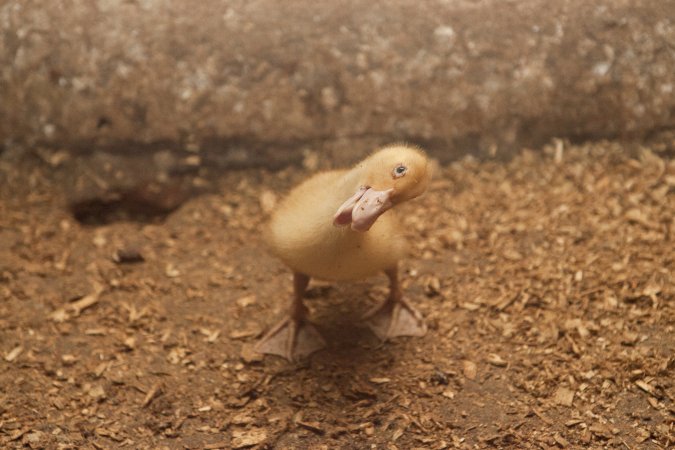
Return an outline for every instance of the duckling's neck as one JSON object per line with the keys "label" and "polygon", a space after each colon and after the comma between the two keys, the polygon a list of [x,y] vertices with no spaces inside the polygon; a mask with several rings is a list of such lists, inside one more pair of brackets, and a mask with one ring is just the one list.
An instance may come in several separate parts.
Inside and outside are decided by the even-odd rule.
{"label": "duckling's neck", "polygon": [[362,164],[358,164],[350,170],[346,172],[342,180],[341,187],[345,194],[352,195],[360,188],[365,185],[365,172],[364,168]]}

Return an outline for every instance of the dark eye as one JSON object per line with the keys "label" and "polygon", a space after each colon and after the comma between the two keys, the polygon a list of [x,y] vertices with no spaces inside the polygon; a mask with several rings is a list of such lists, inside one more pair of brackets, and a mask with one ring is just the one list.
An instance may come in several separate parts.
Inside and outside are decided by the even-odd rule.
{"label": "dark eye", "polygon": [[405,175],[407,171],[407,167],[403,165],[399,165],[395,167],[393,171],[393,176],[394,178],[398,178],[403,176]]}

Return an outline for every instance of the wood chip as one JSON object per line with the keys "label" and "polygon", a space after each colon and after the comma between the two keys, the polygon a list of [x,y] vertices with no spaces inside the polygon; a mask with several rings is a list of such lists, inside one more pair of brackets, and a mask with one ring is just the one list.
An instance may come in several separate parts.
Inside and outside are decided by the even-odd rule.
{"label": "wood chip", "polygon": [[442,392],[442,396],[447,397],[445,398],[453,399],[455,396],[455,392],[449,389],[447,389]]}
{"label": "wood chip", "polygon": [[654,389],[650,384],[643,380],[638,380],[634,382],[640,389],[649,394],[654,395],[655,395],[655,393]]}
{"label": "wood chip", "polygon": [[504,251],[503,256],[506,259],[510,261],[519,261],[523,259],[523,255],[519,252],[513,249],[508,249]]}
{"label": "wood chip", "polygon": [[19,439],[31,429],[29,428],[23,428],[25,429],[16,430],[12,432],[9,436],[9,440],[11,441],[15,441]]}
{"label": "wood chip", "polygon": [[309,171],[314,171],[318,168],[319,164],[319,156],[317,152],[307,149],[303,151],[303,159],[302,164],[305,169]]}
{"label": "wood chip", "polygon": [[220,330],[216,330],[212,332],[210,332],[207,336],[207,341],[208,343],[212,343],[216,342],[216,341],[220,335]]}
{"label": "wood chip", "polygon": [[303,411],[298,411],[295,415],[293,419],[294,423],[299,426],[315,433],[321,435],[325,434],[325,431],[319,422],[313,421],[307,421],[303,419]]}
{"label": "wood chip", "polygon": [[460,307],[469,311],[475,311],[479,309],[480,309],[481,305],[476,303],[468,302],[461,302],[459,305]]}
{"label": "wood chip", "polygon": [[99,364],[98,364],[96,368],[94,369],[94,373],[97,378],[100,378],[105,371],[110,367],[111,363],[112,362],[103,362]]}
{"label": "wood chip", "polygon": [[72,309],[75,317],[79,316],[81,312],[95,305],[99,300],[100,296],[104,289],[102,285],[95,283],[94,292],[90,293],[79,300],[70,304],[68,309]]}
{"label": "wood chip", "polygon": [[647,399],[651,406],[656,409],[660,409],[661,406],[656,398],[649,396]]}
{"label": "wood chip", "polygon": [[473,362],[468,360],[464,360],[466,361],[463,361],[463,372],[465,377],[470,380],[475,380],[477,375],[477,365]]}
{"label": "wood chip", "polygon": [[233,330],[229,335],[230,338],[235,340],[239,339],[243,339],[255,336],[259,334],[259,329],[245,329],[241,330]]}
{"label": "wood chip", "polygon": [[251,294],[238,298],[236,301],[237,305],[238,305],[243,308],[256,304],[257,299],[255,294]]}
{"label": "wood chip", "polygon": [[269,190],[264,190],[260,195],[259,200],[260,206],[262,210],[265,214],[269,214],[274,211],[277,201],[277,197],[274,192]]}
{"label": "wood chip", "polygon": [[553,437],[556,443],[557,443],[561,446],[559,447],[565,448],[569,446],[570,445],[569,441],[568,441],[562,437],[559,433],[556,433]]}
{"label": "wood chip", "polygon": [[563,387],[559,387],[556,391],[553,398],[554,403],[560,405],[569,407],[572,406],[574,397],[575,396],[575,392],[567,388]]}
{"label": "wood chip", "polygon": [[509,364],[504,360],[499,356],[499,355],[491,353],[492,354],[488,354],[486,359],[488,363],[498,367],[505,367]]}
{"label": "wood chip", "polygon": [[564,425],[567,427],[572,427],[585,422],[581,419],[571,419],[571,420],[566,421]]}
{"label": "wood chip", "polygon": [[15,347],[5,355],[4,359],[8,362],[12,362],[14,361],[20,356],[24,349],[24,347],[20,345],[19,345]]}
{"label": "wood chip", "polygon": [[229,443],[225,441],[218,441],[220,442],[216,442],[204,445],[203,449],[208,450],[214,450],[225,449],[229,447]]}
{"label": "wood chip", "polygon": [[247,343],[243,345],[240,355],[243,361],[247,363],[261,362],[265,356],[255,350],[255,345]]}
{"label": "wood chip", "polygon": [[540,410],[536,408],[532,408],[533,413],[538,417],[545,423],[548,425],[553,425],[554,422],[543,414]]}
{"label": "wood chip", "polygon": [[611,431],[607,425],[600,423],[595,423],[589,427],[589,429],[594,435],[605,438],[610,438],[612,434]]}
{"label": "wood chip", "polygon": [[100,296],[104,290],[104,288],[99,282],[94,282],[94,291],[78,300],[55,310],[49,316],[50,319],[56,322],[63,322],[71,318],[79,316],[82,312],[98,303]]}
{"label": "wood chip", "polygon": [[392,442],[396,442],[404,433],[405,432],[405,428],[396,428],[392,434],[391,440]]}
{"label": "wood chip", "polygon": [[135,349],[136,347],[136,338],[133,336],[129,336],[124,339],[123,344],[125,350],[131,351]]}
{"label": "wood chip", "polygon": [[248,430],[232,430],[232,440],[231,444],[233,449],[239,449],[249,447],[263,443],[267,438],[267,431],[260,428],[252,428]]}
{"label": "wood chip", "polygon": [[507,294],[498,299],[494,304],[494,306],[497,310],[501,311],[506,309],[518,299],[521,293],[517,293],[515,294]]}
{"label": "wood chip", "polygon": [[91,329],[87,329],[84,331],[85,335],[92,336],[103,336],[107,335],[107,333],[106,329],[102,328],[89,328]]}
{"label": "wood chip", "polygon": [[576,355],[579,356],[581,355],[581,350],[577,343],[574,340],[569,334],[565,334],[565,338],[570,344],[572,352]]}
{"label": "wood chip", "polygon": [[92,387],[88,390],[87,394],[94,399],[98,400],[102,400],[106,398],[106,393],[102,385],[96,385]]}
{"label": "wood chip", "polygon": [[170,263],[166,265],[165,270],[165,275],[169,278],[175,278],[180,276],[181,272],[176,268],[174,264]]}
{"label": "wood chip", "polygon": [[319,422],[312,422],[299,420],[295,422],[298,426],[299,426],[306,429],[319,435],[323,435],[325,434],[325,430],[324,430]]}
{"label": "wood chip", "polygon": [[156,382],[147,393],[142,403],[141,402],[141,407],[144,408],[148,406],[152,401],[155,398],[161,393],[161,389],[162,385],[161,382]]}
{"label": "wood chip", "polygon": [[649,219],[648,214],[638,208],[634,208],[627,211],[624,216],[626,220],[639,224],[648,229],[659,229],[659,224]]}
{"label": "wood chip", "polygon": [[119,264],[128,264],[139,263],[145,261],[143,256],[138,249],[134,248],[125,248],[121,249],[118,249],[113,253],[112,258],[113,261]]}
{"label": "wood chip", "polygon": [[391,379],[384,377],[380,378],[374,377],[375,378],[370,378],[369,381],[375,384],[385,384],[391,382]]}
{"label": "wood chip", "polygon": [[245,425],[250,424],[255,422],[255,418],[245,413],[241,413],[234,415],[231,420],[231,423],[237,425]]}
{"label": "wood chip", "polygon": [[75,364],[78,360],[79,359],[75,356],[70,354],[63,354],[61,358],[62,361],[65,366],[71,366]]}

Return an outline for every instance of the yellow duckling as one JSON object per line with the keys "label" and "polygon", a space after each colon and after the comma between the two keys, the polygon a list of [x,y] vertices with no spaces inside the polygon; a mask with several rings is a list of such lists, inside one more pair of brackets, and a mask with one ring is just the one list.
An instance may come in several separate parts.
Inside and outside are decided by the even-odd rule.
{"label": "yellow duckling", "polygon": [[427,330],[420,313],[403,298],[398,281],[398,261],[406,255],[406,245],[395,216],[385,212],[401,203],[419,196],[427,189],[431,176],[430,164],[422,150],[405,145],[392,145],[375,152],[350,170],[337,170],[316,174],[292,190],[278,205],[270,221],[266,236],[271,251],[293,270],[294,278],[294,298],[287,315],[263,337],[256,347],[259,352],[280,355],[290,360],[307,355],[324,347],[325,342],[317,330],[307,319],[307,309],[303,303],[304,294],[311,277],[336,281],[360,279],[384,271],[390,280],[390,292],[386,301],[366,314],[367,325],[383,340],[398,336],[423,336]]}

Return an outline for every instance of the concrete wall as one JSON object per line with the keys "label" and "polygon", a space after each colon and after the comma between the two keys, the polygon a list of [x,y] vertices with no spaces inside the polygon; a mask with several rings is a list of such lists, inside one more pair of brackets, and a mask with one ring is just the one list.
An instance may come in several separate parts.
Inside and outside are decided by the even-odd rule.
{"label": "concrete wall", "polygon": [[44,145],[48,147],[133,152],[162,148],[228,152],[235,146],[245,152],[290,150],[326,141],[339,141],[347,151],[353,141],[406,139],[427,145],[440,157],[471,151],[504,153],[521,145],[537,145],[556,135],[576,139],[607,137],[641,137],[675,126],[675,0],[449,0],[445,1],[393,0],[296,1],[260,0],[0,0],[0,141],[5,147],[17,144]]}

